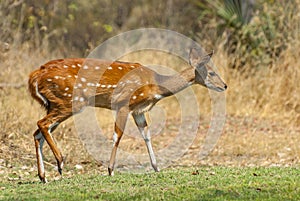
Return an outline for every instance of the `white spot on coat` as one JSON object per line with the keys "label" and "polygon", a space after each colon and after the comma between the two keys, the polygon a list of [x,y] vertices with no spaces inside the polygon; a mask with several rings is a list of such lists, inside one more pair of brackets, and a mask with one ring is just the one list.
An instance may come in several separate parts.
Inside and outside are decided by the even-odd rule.
{"label": "white spot on coat", "polygon": [[80,102],[84,102],[84,98],[82,97],[80,97],[79,100]]}
{"label": "white spot on coat", "polygon": [[89,66],[85,65],[84,64],[83,69],[88,69],[88,67]]}
{"label": "white spot on coat", "polygon": [[95,70],[99,70],[101,68],[99,66],[95,66]]}
{"label": "white spot on coat", "polygon": [[111,70],[112,70],[112,67],[110,66],[106,69]]}
{"label": "white spot on coat", "polygon": [[117,68],[120,70],[124,69],[120,66]]}
{"label": "white spot on coat", "polygon": [[67,87],[66,86],[65,91],[68,91],[69,89],[69,87]]}
{"label": "white spot on coat", "polygon": [[93,83],[87,83],[87,86],[95,86],[95,84]]}
{"label": "white spot on coat", "polygon": [[161,99],[163,96],[159,94],[155,94],[154,97],[157,99]]}
{"label": "white spot on coat", "polygon": [[68,66],[67,65],[63,65],[64,68],[68,68]]}
{"label": "white spot on coat", "polygon": [[86,78],[83,78],[82,76],[81,80],[82,82],[86,82]]}
{"label": "white spot on coat", "polygon": [[135,96],[133,96],[132,99],[134,100],[138,97]]}
{"label": "white spot on coat", "polygon": [[53,80],[49,78],[46,80],[50,82]]}

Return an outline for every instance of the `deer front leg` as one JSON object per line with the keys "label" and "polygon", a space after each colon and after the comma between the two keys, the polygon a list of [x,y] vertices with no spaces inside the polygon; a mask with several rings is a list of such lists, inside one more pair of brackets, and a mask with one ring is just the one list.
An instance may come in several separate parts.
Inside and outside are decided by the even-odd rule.
{"label": "deer front leg", "polygon": [[121,108],[117,113],[115,124],[114,132],[113,137],[113,147],[110,158],[108,170],[109,175],[112,176],[114,175],[114,168],[116,155],[119,143],[122,137],[127,120],[128,116],[128,112],[125,108]]}
{"label": "deer front leg", "polygon": [[[144,140],[147,147],[147,149],[150,159],[151,164],[155,172],[159,172],[159,170],[157,166],[156,158],[152,147],[150,130],[149,130],[144,114],[139,114],[133,113],[133,117],[138,128]],[[146,129],[146,133],[145,131]]]}
{"label": "deer front leg", "polygon": [[45,172],[43,158],[43,154],[42,152],[43,146],[45,139],[39,129],[35,131],[34,136],[35,145],[36,151],[37,164],[38,170],[38,175],[40,179],[43,183],[46,183],[47,181],[45,177]]}

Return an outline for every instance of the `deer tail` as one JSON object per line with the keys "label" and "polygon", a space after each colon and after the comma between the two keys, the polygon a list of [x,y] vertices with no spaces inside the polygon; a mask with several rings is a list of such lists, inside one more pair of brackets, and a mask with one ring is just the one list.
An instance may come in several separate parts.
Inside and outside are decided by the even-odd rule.
{"label": "deer tail", "polygon": [[37,101],[47,110],[49,109],[49,101],[46,97],[41,94],[39,90],[40,78],[41,75],[39,74],[41,73],[40,69],[33,71],[29,76],[28,85],[28,89],[32,97]]}

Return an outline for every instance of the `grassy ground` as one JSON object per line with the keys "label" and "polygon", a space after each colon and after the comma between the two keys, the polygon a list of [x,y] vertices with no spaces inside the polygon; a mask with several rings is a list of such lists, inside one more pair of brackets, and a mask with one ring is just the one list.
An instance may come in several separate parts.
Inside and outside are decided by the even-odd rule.
{"label": "grassy ground", "polygon": [[223,200],[300,200],[300,190],[299,169],[295,168],[280,168],[276,167],[270,168],[233,168],[216,166],[214,167],[188,168],[178,168],[165,170],[159,173],[136,174],[124,173],[118,174],[112,177],[95,174],[76,175],[70,178],[65,178],[45,184],[29,179],[21,181],[6,181],[0,183],[1,190],[0,199],[3,200]]}

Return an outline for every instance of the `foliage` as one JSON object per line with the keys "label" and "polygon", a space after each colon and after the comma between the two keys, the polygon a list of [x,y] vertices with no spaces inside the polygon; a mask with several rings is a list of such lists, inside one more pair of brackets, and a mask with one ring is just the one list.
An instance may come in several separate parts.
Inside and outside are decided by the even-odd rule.
{"label": "foliage", "polygon": [[[194,21],[188,20],[196,12],[187,1],[173,0],[157,2],[158,1],[149,1],[125,0],[118,2],[107,0],[100,1],[94,0],[89,1],[71,0],[67,1],[29,0],[23,1],[8,0],[0,2],[0,25],[4,30],[0,34],[1,42],[16,46],[29,42],[32,48],[48,48],[52,51],[58,49],[67,56],[71,50],[77,51],[81,54],[85,54],[105,40],[121,32],[142,27],[154,27],[167,28],[186,33],[187,34],[197,28]],[[194,28],[192,30],[188,30],[184,25]],[[181,18],[182,13],[185,17]]]}
{"label": "foliage", "polygon": [[290,43],[293,40],[299,38],[299,14],[300,10],[299,1],[295,0],[286,2],[287,1],[250,1],[236,0],[216,1],[206,0],[206,3],[200,2],[196,5],[207,13],[202,18],[217,18],[218,24],[214,25],[217,30],[218,41],[220,42],[220,36],[222,36],[224,47],[230,55],[236,55],[231,64],[234,67],[243,67],[247,64],[253,67],[265,67],[273,64]]}
{"label": "foliage", "polygon": [[300,4],[298,0],[287,1],[255,0],[246,1],[240,0],[216,0],[188,0],[184,1],[176,0],[160,1],[149,1],[125,0],[119,3],[110,0],[98,1],[94,0],[88,1],[73,0],[67,1],[29,0],[23,1],[8,0],[0,2],[0,25],[3,30],[0,34],[2,43],[18,46],[28,41],[33,48],[48,48],[52,51],[58,50],[67,57],[70,51],[77,52],[84,55],[105,40],[121,32],[137,28],[148,27],[168,28],[185,34],[206,44],[210,41],[214,41],[209,47],[214,48],[219,42],[228,53],[235,56],[230,66],[243,68],[246,64],[255,67],[267,66],[275,62],[278,57],[287,47],[292,40],[298,37]]}

